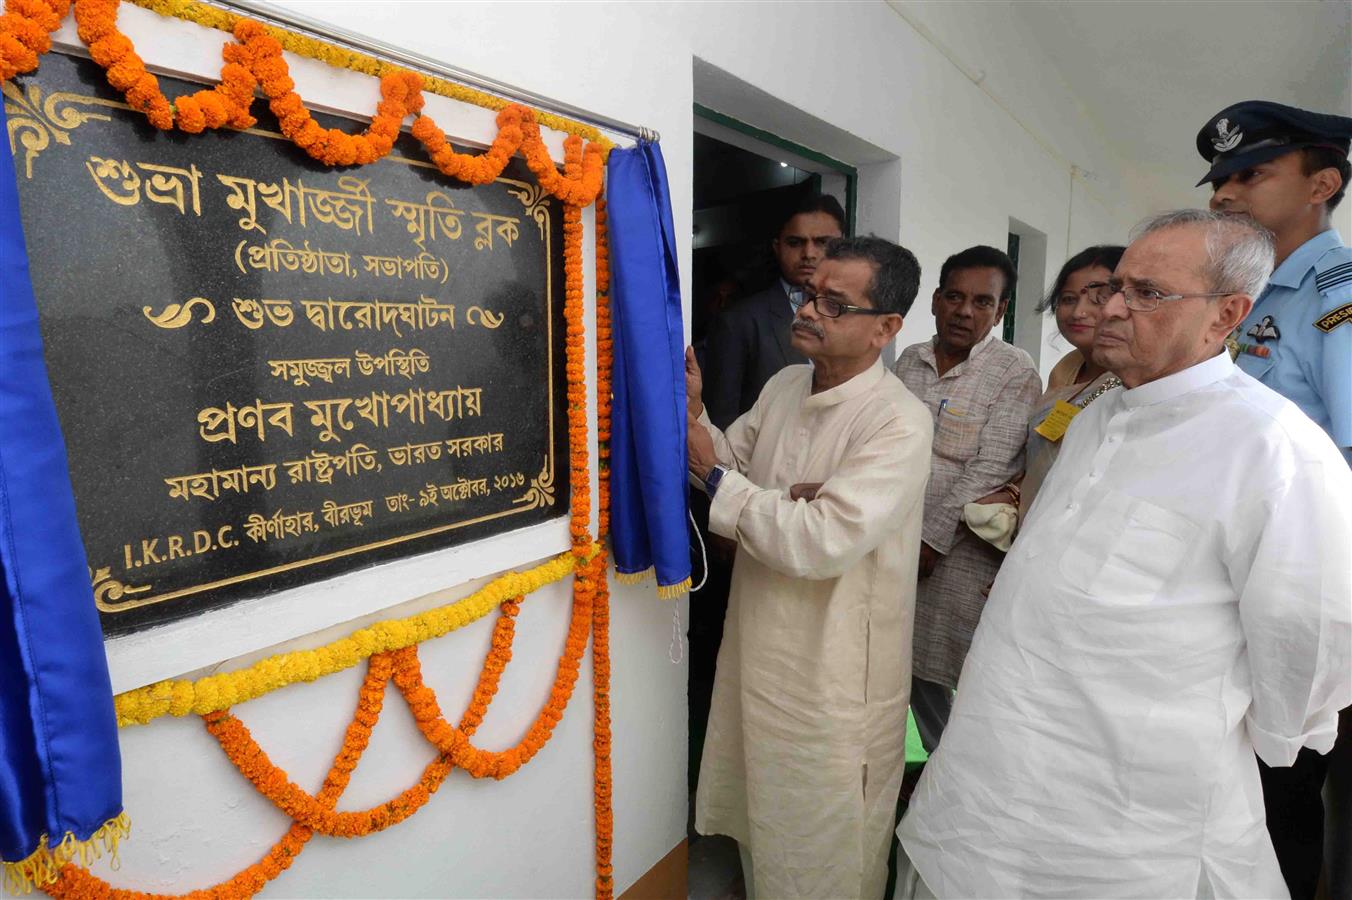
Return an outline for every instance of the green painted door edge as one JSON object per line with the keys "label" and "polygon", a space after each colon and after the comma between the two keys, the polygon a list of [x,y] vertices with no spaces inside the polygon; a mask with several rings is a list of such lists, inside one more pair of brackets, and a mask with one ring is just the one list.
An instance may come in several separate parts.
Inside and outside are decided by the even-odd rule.
{"label": "green painted door edge", "polygon": [[[1015,336],[1016,314],[1018,286],[1016,279],[1015,285],[1011,288],[1009,301],[1002,328],[1002,339],[1007,343],[1013,344]],[[1020,235],[1014,232],[1008,232],[1007,243],[1007,251],[1017,273],[1019,267],[1020,246],[1021,244]]]}
{"label": "green painted door edge", "polygon": [[853,235],[855,231],[857,196],[857,169],[841,161],[707,107],[696,102],[692,105],[696,116],[731,129],[777,148],[782,149],[844,175],[846,180],[846,235]]}

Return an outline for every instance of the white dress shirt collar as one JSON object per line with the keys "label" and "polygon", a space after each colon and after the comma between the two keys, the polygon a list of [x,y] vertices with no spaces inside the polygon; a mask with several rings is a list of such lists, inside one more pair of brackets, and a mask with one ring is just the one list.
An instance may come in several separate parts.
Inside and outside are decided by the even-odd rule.
{"label": "white dress shirt collar", "polygon": [[1227,349],[1223,349],[1218,354],[1207,360],[1175,373],[1124,391],[1121,396],[1124,404],[1130,409],[1170,400],[1220,381],[1232,373],[1235,367]]}

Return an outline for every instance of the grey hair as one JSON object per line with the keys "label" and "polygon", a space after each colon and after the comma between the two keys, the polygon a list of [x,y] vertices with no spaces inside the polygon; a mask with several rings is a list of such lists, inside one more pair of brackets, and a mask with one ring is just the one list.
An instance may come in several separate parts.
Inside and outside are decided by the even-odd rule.
{"label": "grey hair", "polygon": [[1155,232],[1175,227],[1199,225],[1205,228],[1207,259],[1202,271],[1209,281],[1211,290],[1241,293],[1256,299],[1263,289],[1273,269],[1275,252],[1273,235],[1269,230],[1248,216],[1221,213],[1200,209],[1179,209],[1158,214],[1143,221],[1132,230],[1132,242]]}

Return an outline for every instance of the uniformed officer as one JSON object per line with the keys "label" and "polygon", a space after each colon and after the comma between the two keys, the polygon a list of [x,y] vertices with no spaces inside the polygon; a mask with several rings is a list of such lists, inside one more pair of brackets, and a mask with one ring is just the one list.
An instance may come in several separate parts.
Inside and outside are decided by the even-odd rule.
{"label": "uniformed officer", "polygon": [[[1352,465],[1352,252],[1330,225],[1330,213],[1343,198],[1352,170],[1348,160],[1352,118],[1317,113],[1266,101],[1247,101],[1230,106],[1213,116],[1196,136],[1197,149],[1212,167],[1197,185],[1212,184],[1211,209],[1249,215],[1275,234],[1276,266],[1267,286],[1233,336],[1239,367],[1294,402],[1330,435]],[[1352,897],[1352,784],[1352,710],[1344,710],[1338,745],[1326,758],[1305,747],[1291,768],[1269,768],[1259,761],[1270,833],[1293,900],[1313,898],[1320,875],[1321,843],[1324,849],[1331,897]],[[1321,791],[1327,771],[1330,805],[1326,831]]]}
{"label": "uniformed officer", "polygon": [[1330,435],[1352,464],[1352,303],[1352,253],[1330,224],[1330,213],[1343,198],[1349,180],[1349,143],[1352,138],[1352,118],[1317,113],[1266,101],[1248,101],[1228,107],[1212,117],[1197,135],[1197,149],[1212,167],[1198,184],[1212,184],[1212,210],[1249,214],[1275,234],[1277,266],[1267,288],[1235,335],[1240,368],[1296,403]]}

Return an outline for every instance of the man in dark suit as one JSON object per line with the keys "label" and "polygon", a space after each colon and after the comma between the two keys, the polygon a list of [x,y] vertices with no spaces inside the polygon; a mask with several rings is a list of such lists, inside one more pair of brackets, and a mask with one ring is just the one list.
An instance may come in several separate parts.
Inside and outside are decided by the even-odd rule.
{"label": "man in dark suit", "polygon": [[796,298],[823,258],[826,244],[844,234],[845,214],[839,202],[828,194],[806,197],[789,214],[772,243],[780,274],[776,282],[765,290],[744,299],[725,311],[709,332],[707,363],[703,401],[714,424],[723,430],[754,404],[766,382],[784,366],[804,363],[808,360],[790,346],[789,329],[796,310]]}

